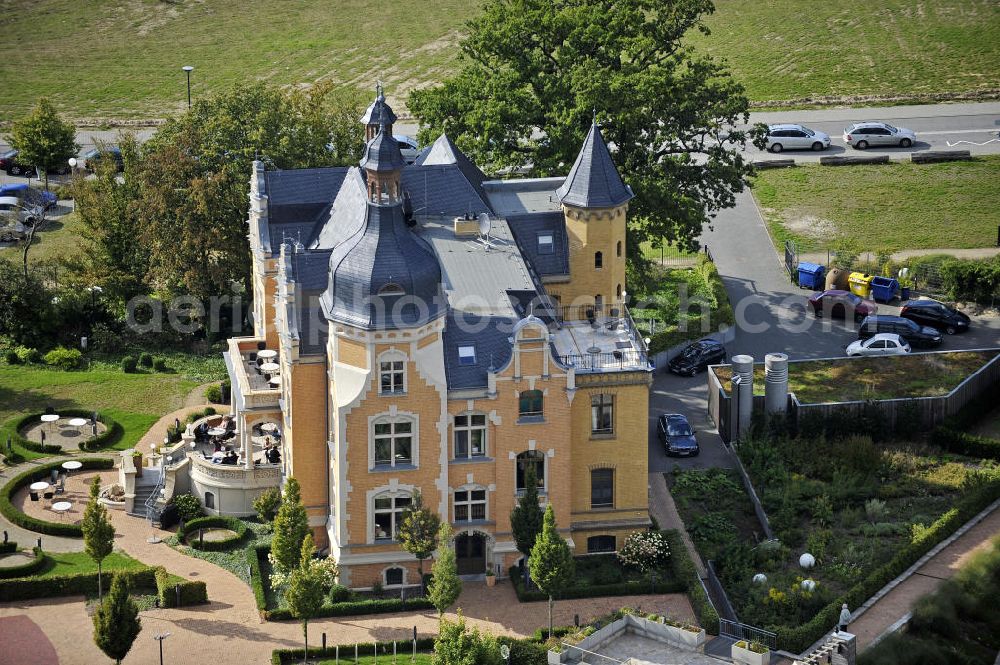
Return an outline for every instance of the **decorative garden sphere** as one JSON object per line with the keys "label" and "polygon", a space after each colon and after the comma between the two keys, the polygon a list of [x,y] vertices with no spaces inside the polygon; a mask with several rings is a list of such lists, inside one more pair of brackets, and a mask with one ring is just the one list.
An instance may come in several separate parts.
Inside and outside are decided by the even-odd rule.
{"label": "decorative garden sphere", "polygon": [[767,583],[767,576],[762,573],[758,573],[754,575],[752,580],[754,584],[762,585]]}
{"label": "decorative garden sphere", "polygon": [[814,591],[816,587],[816,582],[811,579],[806,579],[801,582],[801,588],[803,591],[810,592]]}
{"label": "decorative garden sphere", "polygon": [[808,569],[813,568],[815,564],[815,560],[814,556],[808,553],[803,553],[799,559],[799,564],[801,568]]}

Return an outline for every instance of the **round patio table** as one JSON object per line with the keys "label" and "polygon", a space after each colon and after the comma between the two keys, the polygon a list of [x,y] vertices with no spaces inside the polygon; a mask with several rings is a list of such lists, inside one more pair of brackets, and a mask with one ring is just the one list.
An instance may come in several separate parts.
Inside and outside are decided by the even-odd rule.
{"label": "round patio table", "polygon": [[268,422],[261,425],[261,430],[267,432],[276,432],[278,429],[278,425],[272,422]]}
{"label": "round patio table", "polygon": [[272,373],[280,371],[280,365],[276,363],[272,362],[268,362],[261,365],[260,366],[261,371],[268,373]]}
{"label": "round patio table", "polygon": [[226,434],[227,430],[221,427],[213,427],[208,430],[209,436],[216,437],[222,436]]}
{"label": "round patio table", "polygon": [[82,462],[75,460],[65,461],[61,466],[64,469],[68,471],[73,471],[78,470],[82,468]]}
{"label": "round patio table", "polygon": [[76,428],[82,427],[88,423],[87,419],[83,418],[74,418],[69,421],[69,425]]}
{"label": "round patio table", "polygon": [[269,381],[270,384],[274,386],[279,386],[281,382],[281,378],[278,376],[273,376]]}
{"label": "round patio table", "polygon": [[55,422],[59,420],[60,416],[56,414],[45,414],[40,417],[40,420],[44,423],[50,423]]}
{"label": "round patio table", "polygon": [[258,352],[257,355],[259,359],[269,360],[277,357],[277,351],[272,349],[266,349]]}
{"label": "round patio table", "polygon": [[44,481],[37,481],[28,486],[30,490],[36,492],[42,492],[50,487],[49,483]]}
{"label": "round patio table", "polygon": [[72,505],[71,502],[65,501],[60,501],[52,504],[52,511],[59,513],[61,518],[62,518],[65,513],[66,512],[71,509]]}

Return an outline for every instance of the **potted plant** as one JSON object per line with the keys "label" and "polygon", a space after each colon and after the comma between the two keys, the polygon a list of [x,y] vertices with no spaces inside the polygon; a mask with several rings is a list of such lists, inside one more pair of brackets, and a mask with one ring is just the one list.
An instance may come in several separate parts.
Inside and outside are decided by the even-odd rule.
{"label": "potted plant", "polygon": [[731,656],[734,663],[738,663],[742,665],[768,665],[770,661],[770,653],[769,649],[758,641],[749,642],[744,640],[734,643],[731,649]]}
{"label": "potted plant", "polygon": [[492,569],[488,569],[485,574],[486,583],[489,588],[495,586],[496,580],[495,574]]}

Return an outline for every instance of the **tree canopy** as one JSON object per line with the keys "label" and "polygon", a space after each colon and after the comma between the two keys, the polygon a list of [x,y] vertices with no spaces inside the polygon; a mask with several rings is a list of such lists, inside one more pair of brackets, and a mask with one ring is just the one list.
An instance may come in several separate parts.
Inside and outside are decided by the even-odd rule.
{"label": "tree canopy", "polygon": [[108,657],[114,659],[118,664],[127,655],[141,629],[138,606],[129,594],[130,590],[128,582],[123,574],[116,574],[113,578],[109,594],[96,609],[93,618],[95,643]]}
{"label": "tree canopy", "polygon": [[550,503],[546,508],[543,528],[532,549],[529,564],[531,576],[542,592],[548,595],[549,637],[552,638],[553,624],[553,598],[571,583],[575,574],[575,561],[565,539],[558,533],[553,509]]}
{"label": "tree canopy", "polygon": [[702,18],[715,10],[711,0],[488,0],[481,15],[470,22],[468,36],[461,42],[462,64],[460,72],[437,87],[412,91],[407,104],[422,122],[421,140],[426,142],[443,130],[482,165],[494,169],[531,165],[535,175],[565,175],[575,160],[595,113],[614,152],[615,163],[636,195],[631,205],[630,256],[638,258],[638,240],[666,240],[684,248],[695,248],[702,226],[717,209],[733,205],[735,193],[743,189],[750,167],[743,154],[731,148],[742,146],[748,135],[730,126],[748,119],[749,102],[742,87],[721,64],[685,45],[685,34],[692,30],[707,32]]}
{"label": "tree canopy", "polygon": [[68,167],[68,160],[77,154],[80,148],[75,139],[76,133],[75,128],[72,124],[62,120],[49,100],[43,97],[38,99],[35,108],[26,116],[12,122],[10,131],[6,136],[12,148],[19,151],[18,162],[33,165],[42,171],[47,186],[47,170]]}

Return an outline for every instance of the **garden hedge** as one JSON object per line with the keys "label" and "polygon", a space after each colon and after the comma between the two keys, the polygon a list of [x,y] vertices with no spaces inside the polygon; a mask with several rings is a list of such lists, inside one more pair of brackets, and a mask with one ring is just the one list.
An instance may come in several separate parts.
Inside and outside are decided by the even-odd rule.
{"label": "garden hedge", "polygon": [[[658,582],[652,586],[646,581],[634,581],[572,588],[564,591],[558,596],[558,600],[631,595],[640,595],[658,593],[683,593],[686,589],[686,585],[679,579],[666,582]],[[513,584],[519,602],[530,602],[547,601],[549,596],[538,590],[525,590],[521,570],[516,566],[512,566],[507,572]]]}
{"label": "garden hedge", "polygon": [[[271,661],[272,665],[283,665],[302,662],[305,656],[304,649],[280,649],[272,651]],[[392,654],[393,642],[380,642],[378,643],[357,643],[358,656],[369,656],[377,654]],[[309,647],[308,658],[316,658],[331,657],[335,651],[335,646],[328,646],[325,651],[320,647]],[[435,638],[417,638],[416,643],[416,648],[419,653],[430,653],[434,647]],[[399,659],[405,662],[412,649],[413,640],[400,640],[396,642],[397,647],[405,645],[399,652]],[[341,661],[345,663],[353,661],[355,644],[340,646]]]}
{"label": "garden hedge", "polygon": [[[399,598],[376,599],[340,602],[323,606],[317,617],[333,617],[387,613],[430,609],[434,607],[429,599],[420,597],[403,601]],[[265,583],[260,562],[261,558],[266,558],[270,550],[270,546],[265,544],[247,548],[247,560],[251,570],[251,585],[259,612],[265,620],[289,620],[293,619],[289,610],[285,608],[268,609]]]}
{"label": "garden hedge", "polygon": [[18,551],[18,545],[16,541],[9,541],[5,543],[0,543],[0,554],[4,554],[11,553]]}
{"label": "garden hedge", "polygon": [[[20,434],[21,430],[28,425],[38,421],[42,414],[28,414],[15,420],[10,427],[13,442],[19,446],[37,453],[46,454],[59,454],[63,452],[62,446],[55,444],[42,444],[28,440]],[[105,415],[98,414],[98,421],[105,425],[105,431],[81,443],[79,448],[86,451],[95,451],[118,442],[124,434],[124,429],[118,422]],[[94,412],[82,409],[60,409],[59,415],[66,417],[78,417],[90,419]]]}
{"label": "garden hedge", "polygon": [[[7,602],[32,599],[72,595],[96,594],[98,590],[98,577],[96,572],[54,576],[22,578],[9,580],[0,580],[0,602]],[[126,576],[132,588],[146,587],[152,589],[155,585],[155,575],[153,567],[115,572],[121,574]],[[112,574],[109,570],[103,573],[106,589]]]}
{"label": "garden hedge", "polygon": [[689,554],[682,537],[677,530],[670,529],[662,531],[670,546],[671,560],[676,578],[684,583],[691,604],[701,626],[708,634],[717,635],[719,626],[719,616],[708,596],[698,574],[697,569]]}
{"label": "garden hedge", "polygon": [[[195,519],[185,523],[178,532],[178,536],[181,541],[193,548],[204,551],[225,551],[242,542],[248,531],[246,524],[238,518],[222,516],[210,516]],[[197,533],[200,529],[208,529],[211,528],[222,528],[234,531],[236,535],[217,541],[198,542]],[[188,541],[189,535],[193,538]]]}
{"label": "garden hedge", "polygon": [[0,579],[7,579],[25,577],[32,575],[43,567],[50,558],[40,549],[36,547],[32,550],[35,556],[34,559],[24,564],[18,566],[6,567],[0,568]]}
{"label": "garden hedge", "polygon": [[939,518],[913,543],[900,549],[890,561],[876,569],[860,582],[820,610],[814,618],[808,622],[795,627],[775,626],[768,628],[776,632],[779,647],[787,651],[801,652],[820,639],[837,623],[842,603],[847,603],[849,608],[857,609],[887,584],[904,572],[928,552],[993,502],[1000,498],[1000,481],[992,481],[972,490],[958,501],[957,505]]}
{"label": "garden hedge", "polygon": [[[157,592],[161,607],[169,608],[181,606],[187,606],[208,603],[206,582],[185,580],[177,583],[171,583],[170,576],[163,566],[154,568],[154,573]],[[180,603],[177,602],[177,591],[175,584],[180,587]]]}
{"label": "garden hedge", "polygon": [[969,434],[946,425],[940,425],[932,431],[931,442],[947,451],[968,456],[1000,461],[1000,440]]}
{"label": "garden hedge", "polygon": [[[21,488],[37,480],[47,480],[50,476],[50,470],[61,468],[62,459],[35,467],[16,476],[0,490],[0,513],[13,523],[23,528],[40,533],[51,535],[82,538],[82,528],[76,524],[61,522],[49,522],[27,515],[15,507],[11,501],[12,495]],[[114,467],[114,461],[110,458],[81,458],[82,469],[110,469]]]}

